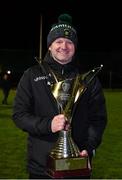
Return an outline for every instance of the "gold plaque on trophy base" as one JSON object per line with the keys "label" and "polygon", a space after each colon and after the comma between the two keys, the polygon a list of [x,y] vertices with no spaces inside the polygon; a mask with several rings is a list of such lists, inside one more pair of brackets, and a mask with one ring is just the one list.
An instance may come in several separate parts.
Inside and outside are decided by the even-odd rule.
{"label": "gold plaque on trophy base", "polygon": [[54,178],[58,178],[75,177],[82,176],[86,177],[84,176],[88,176],[90,175],[90,171],[87,166],[88,162],[88,158],[86,157],[77,157],[60,159],[56,159],[53,157],[49,156],[48,163],[48,172],[47,172],[50,177]]}

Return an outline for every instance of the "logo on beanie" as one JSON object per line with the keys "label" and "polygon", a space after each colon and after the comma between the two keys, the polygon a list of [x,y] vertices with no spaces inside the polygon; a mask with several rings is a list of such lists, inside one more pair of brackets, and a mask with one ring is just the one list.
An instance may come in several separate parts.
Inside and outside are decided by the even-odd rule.
{"label": "logo on beanie", "polygon": [[60,25],[56,25],[53,27],[52,28],[50,31],[51,32],[57,29],[60,29],[67,28],[67,30],[71,30],[75,32],[73,33],[76,33],[75,29],[69,25],[65,24],[58,24]]}
{"label": "logo on beanie", "polygon": [[70,37],[71,33],[72,32],[68,29],[64,29],[64,36],[66,37]]}

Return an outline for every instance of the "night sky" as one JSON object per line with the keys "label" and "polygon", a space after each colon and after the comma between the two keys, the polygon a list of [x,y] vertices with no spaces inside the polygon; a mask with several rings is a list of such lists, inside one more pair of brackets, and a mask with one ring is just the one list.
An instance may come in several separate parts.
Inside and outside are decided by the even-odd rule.
{"label": "night sky", "polygon": [[57,18],[59,14],[64,12],[69,13],[73,16],[73,22],[76,28],[77,28],[80,44],[82,48],[105,49],[116,48],[121,47],[119,43],[120,38],[121,34],[121,22],[122,14],[120,5],[116,3],[102,3],[104,2],[98,4],[93,2],[89,4],[90,3],[83,4],[82,0],[76,1],[72,0],[58,1],[54,5],[54,1],[45,0],[43,3],[46,2],[46,5],[41,5],[42,1],[38,2],[39,1],[22,2],[24,1],[6,1],[2,2],[0,13],[1,22],[0,29],[0,48],[22,48],[26,49],[31,48],[38,45],[39,37],[40,15],[42,15],[43,21],[43,41],[46,41],[46,36],[50,28],[52,23],[56,22]]}
{"label": "night sky", "polygon": [[[40,39],[40,18],[42,15],[42,24],[43,54],[45,54],[46,50],[46,41],[47,35],[53,23],[57,22],[57,17],[62,13],[69,13],[73,18],[73,23],[77,30],[78,35],[79,39],[79,48],[82,53],[88,52],[89,53],[94,52],[99,53],[97,52],[102,52],[109,53],[109,59],[106,63],[108,67],[110,63],[117,64],[115,57],[111,59],[110,53],[114,53],[114,57],[117,52],[118,61],[118,65],[116,68],[120,67],[119,63],[122,57],[122,37],[121,39],[122,30],[121,26],[122,18],[121,4],[113,2],[99,1],[101,2],[90,1],[90,2],[78,0],[63,0],[55,2],[50,0],[44,0],[43,3],[47,3],[42,5],[42,0],[40,2],[31,0],[33,1],[2,1],[0,8],[0,49],[18,49],[31,50],[38,56],[39,47]],[[106,61],[105,58],[103,56],[103,60]],[[111,62],[108,61],[111,60]]]}

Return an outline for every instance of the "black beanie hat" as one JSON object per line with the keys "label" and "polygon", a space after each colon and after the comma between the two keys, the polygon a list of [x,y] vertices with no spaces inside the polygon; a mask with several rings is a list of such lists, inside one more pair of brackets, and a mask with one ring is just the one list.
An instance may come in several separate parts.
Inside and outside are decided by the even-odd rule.
{"label": "black beanie hat", "polygon": [[58,38],[62,38],[61,37],[69,39],[74,43],[75,47],[77,47],[77,33],[73,26],[72,25],[72,17],[68,14],[61,14],[58,18],[58,23],[53,25],[52,26],[52,27],[47,37],[47,47],[49,47],[52,43],[54,41]]}

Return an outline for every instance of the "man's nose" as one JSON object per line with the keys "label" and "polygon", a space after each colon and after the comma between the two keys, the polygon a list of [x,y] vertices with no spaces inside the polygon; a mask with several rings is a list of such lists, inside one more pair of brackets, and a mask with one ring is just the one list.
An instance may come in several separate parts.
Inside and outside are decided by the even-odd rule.
{"label": "man's nose", "polygon": [[64,42],[62,44],[62,49],[66,49],[67,48],[67,44],[68,43]]}

